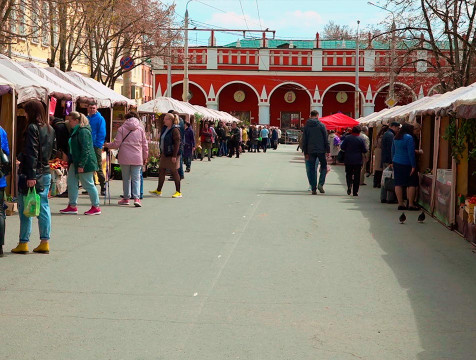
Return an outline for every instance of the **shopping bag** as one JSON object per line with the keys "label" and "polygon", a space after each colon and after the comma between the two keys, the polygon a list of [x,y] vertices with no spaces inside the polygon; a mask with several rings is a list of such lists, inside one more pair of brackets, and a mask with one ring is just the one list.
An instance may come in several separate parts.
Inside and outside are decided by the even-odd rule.
{"label": "shopping bag", "polygon": [[35,217],[39,216],[40,210],[40,197],[36,192],[35,186],[31,188],[29,188],[28,193],[24,198],[24,207],[23,214],[27,217]]}
{"label": "shopping bag", "polygon": [[384,187],[385,185],[385,179],[389,178],[392,179],[393,179],[393,169],[392,169],[389,167],[388,167],[383,170],[382,175],[381,186]]}

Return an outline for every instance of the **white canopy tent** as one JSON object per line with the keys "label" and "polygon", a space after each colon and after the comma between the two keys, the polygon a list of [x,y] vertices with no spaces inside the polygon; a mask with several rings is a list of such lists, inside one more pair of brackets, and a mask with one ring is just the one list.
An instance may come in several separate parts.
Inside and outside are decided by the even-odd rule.
{"label": "white canopy tent", "polygon": [[63,80],[75,86],[83,89],[93,96],[95,101],[96,101],[99,108],[110,108],[112,105],[111,100],[106,96],[95,89],[83,78],[79,78],[71,77],[69,73],[65,73],[58,69],[53,67],[46,67],[45,70],[52,73]]}
{"label": "white canopy tent", "polygon": [[101,93],[110,100],[113,106],[120,105],[126,106],[129,105],[135,106],[136,104],[135,100],[130,99],[122,95],[117,93],[113,90],[97,81],[91,78],[82,75],[76,72],[71,71],[66,73],[73,78],[84,81],[86,81],[89,85],[100,93]]}
{"label": "white canopy tent", "polygon": [[75,102],[78,100],[83,101],[89,101],[94,100],[94,96],[86,91],[86,90],[78,87],[66,81],[53,73],[48,71],[44,68],[42,68],[34,64],[29,62],[24,62],[26,63],[21,63],[21,65],[38,76],[45,80],[58,85],[62,87],[67,92],[72,95],[72,101]]}
{"label": "white canopy tent", "polygon": [[[17,74],[21,74],[25,78],[29,79],[31,83],[37,84],[41,84],[46,90],[47,88],[48,95],[53,96],[58,99],[63,100],[71,100],[72,96],[69,91],[60,86],[38,76],[32,72],[20,65],[20,64],[13,61],[9,58],[3,55],[0,55],[0,64],[9,69]],[[2,71],[1,74],[5,74]]]}
{"label": "white canopy tent", "polygon": [[17,103],[22,103],[26,101],[35,99],[47,103],[49,93],[49,89],[41,83],[38,82],[27,77],[21,73],[4,66],[4,64],[0,63],[0,77],[12,85],[18,97]]}
{"label": "white canopy tent", "polygon": [[141,113],[166,113],[170,110],[174,110],[181,114],[193,115],[198,111],[190,106],[185,106],[183,102],[176,100],[172,98],[164,97],[157,97],[157,98],[139,106],[137,110]]}

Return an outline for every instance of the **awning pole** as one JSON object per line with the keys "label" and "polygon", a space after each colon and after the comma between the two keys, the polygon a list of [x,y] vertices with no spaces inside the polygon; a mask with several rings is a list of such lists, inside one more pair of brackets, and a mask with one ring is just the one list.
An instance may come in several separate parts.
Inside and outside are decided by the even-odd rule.
{"label": "awning pole", "polygon": [[436,116],[435,121],[434,137],[433,170],[432,194],[431,199],[430,208],[430,212],[432,213],[434,212],[435,202],[435,195],[437,176],[438,159],[439,151],[439,142],[440,128],[441,120],[440,116]]}

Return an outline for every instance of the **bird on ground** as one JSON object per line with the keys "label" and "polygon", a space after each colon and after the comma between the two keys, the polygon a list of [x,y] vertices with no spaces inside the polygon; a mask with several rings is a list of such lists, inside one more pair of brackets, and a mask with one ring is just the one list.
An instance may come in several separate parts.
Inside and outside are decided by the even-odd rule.
{"label": "bird on ground", "polygon": [[400,223],[402,224],[406,221],[406,217],[404,213],[402,213],[399,218]]}
{"label": "bird on ground", "polygon": [[420,215],[418,217],[418,221],[419,223],[423,223],[424,222],[426,217],[425,216],[424,212],[422,211]]}

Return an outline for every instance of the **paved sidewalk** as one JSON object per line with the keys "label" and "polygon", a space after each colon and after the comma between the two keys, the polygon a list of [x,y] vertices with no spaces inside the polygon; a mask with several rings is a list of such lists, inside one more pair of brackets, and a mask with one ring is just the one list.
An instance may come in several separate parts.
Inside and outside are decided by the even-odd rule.
{"label": "paved sidewalk", "polygon": [[[16,360],[45,359],[78,360],[101,359],[168,360],[180,359],[201,360],[247,359],[280,360],[345,360],[349,359],[384,360],[435,359],[472,360],[476,353],[476,254],[467,242],[430,218],[423,225],[416,222],[417,213],[407,213],[407,223],[400,226],[396,206],[379,204],[379,193],[369,186],[361,188],[359,199],[345,195],[343,166],[336,166],[328,175],[325,195],[309,195],[302,156],[291,146],[280,146],[279,150],[256,154],[245,154],[238,159],[216,158],[211,161],[194,162],[183,184],[183,199],[172,199],[174,183],[166,182],[162,199],[146,195],[142,208],[116,206],[122,183],[112,182],[113,206],[102,206],[103,214],[95,217],[59,215],[58,211],[66,205],[67,199],[52,199],[53,231],[50,255],[29,254],[25,256],[9,254],[0,261],[0,328],[2,332],[0,359]],[[16,245],[19,223],[17,216],[7,218],[7,251]],[[155,188],[157,179],[145,179],[146,191]],[[88,210],[88,197],[81,196],[80,211]],[[36,246],[39,232],[35,229],[31,246]]]}

